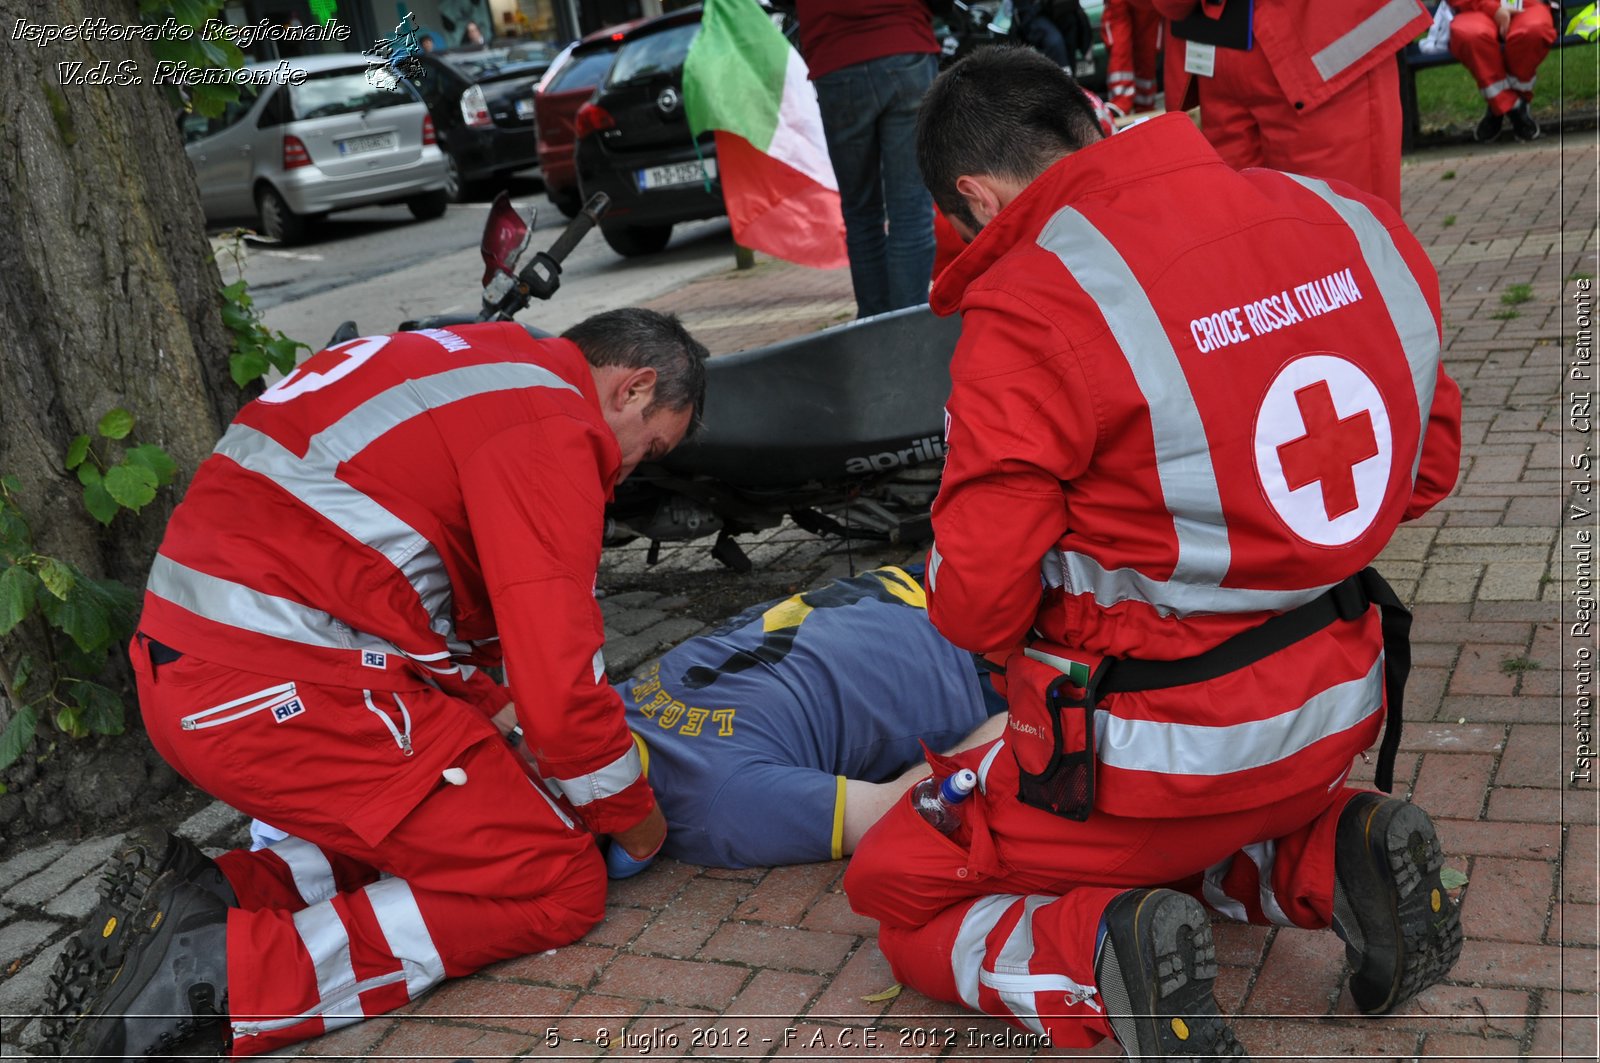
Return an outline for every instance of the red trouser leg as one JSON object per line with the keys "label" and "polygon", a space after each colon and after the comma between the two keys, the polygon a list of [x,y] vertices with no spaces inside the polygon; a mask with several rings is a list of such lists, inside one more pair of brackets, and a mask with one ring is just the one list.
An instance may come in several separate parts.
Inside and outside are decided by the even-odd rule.
{"label": "red trouser leg", "polygon": [[1158,94],[1157,78],[1162,20],[1153,9],[1138,7],[1133,9],[1132,50],[1132,67],[1134,78],[1134,110],[1139,113],[1153,110]]}
{"label": "red trouser leg", "polygon": [[1202,133],[1226,163],[1236,169],[1265,165],[1263,133],[1255,112],[1281,98],[1281,93],[1261,48],[1245,51],[1218,48],[1216,52],[1214,77],[1197,77]]}
{"label": "red trouser leg", "polygon": [[1550,9],[1542,3],[1529,3],[1522,12],[1514,13],[1504,43],[1505,67],[1512,88],[1524,101],[1531,101],[1537,70],[1553,47],[1557,34]]}
{"label": "red trouser leg", "polygon": [[[591,837],[563,815],[476,710],[430,690],[404,693],[405,725],[413,741],[406,754],[364,692],[295,683],[295,709],[276,722],[272,710],[212,713],[197,727],[193,715],[283,683],[185,659],[152,672],[135,653],[141,705],[153,743],[175,768],[213,795],[292,834],[294,838],[263,852],[226,854],[218,861],[244,903],[228,917],[229,1010],[235,1056],[266,1052],[399,1007],[446,977],[464,975],[490,962],[570,943],[602,918],[605,892],[604,867]],[[465,777],[452,786],[439,773],[441,759]]]}
{"label": "red trouser leg", "polygon": [[[932,830],[903,798],[866,834],[846,873],[845,888],[854,910],[880,922],[880,946],[901,981],[936,999],[965,1005],[1050,1036],[1053,1044],[1065,1047],[1091,1046],[1111,1033],[1094,986],[1095,933],[1107,903],[1125,889],[1180,882],[1201,895],[1206,870],[1223,865],[1217,879],[1240,867],[1222,888],[1269,897],[1287,921],[1309,928],[1327,927],[1332,913],[1334,829],[1342,806],[1357,791],[1341,790],[1342,768],[1312,789],[1265,808],[1192,819],[1134,819],[1095,813],[1084,823],[1069,822],[1016,802],[1016,764],[1002,747],[987,774],[984,791],[967,802],[971,841],[961,846]],[[1264,892],[1239,861],[1257,870],[1251,852],[1272,854],[1261,865],[1272,888]],[[990,746],[951,758],[952,762],[977,769]]]}
{"label": "red trouser leg", "polygon": [[1470,11],[1457,14],[1450,26],[1450,51],[1472,74],[1493,113],[1504,114],[1510,111],[1520,97],[1511,87],[1497,27],[1491,17],[1480,12]]}
{"label": "red trouser leg", "polygon": [[1101,32],[1107,51],[1107,103],[1123,114],[1131,114],[1135,104],[1135,53],[1134,12],[1127,0],[1107,0],[1102,13]]}

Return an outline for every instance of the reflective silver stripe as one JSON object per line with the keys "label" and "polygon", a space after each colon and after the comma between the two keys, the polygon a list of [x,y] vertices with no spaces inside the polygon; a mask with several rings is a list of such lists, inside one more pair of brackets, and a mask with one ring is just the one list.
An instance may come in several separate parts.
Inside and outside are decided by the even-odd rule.
{"label": "reflective silver stripe", "polygon": [[1033,993],[1038,992],[1031,967],[1035,947],[1032,932],[1032,918],[1036,909],[1054,899],[1043,895],[1025,896],[1023,913],[994,958],[991,972],[980,968],[979,981],[995,990],[1010,1012],[1027,1028],[1037,1034],[1044,1035]]}
{"label": "reflective silver stripe", "polygon": [[1322,739],[1349,730],[1383,708],[1383,654],[1364,677],[1330,686],[1297,708],[1272,717],[1228,726],[1210,726],[1121,718],[1101,709],[1096,712],[1098,760],[1107,767],[1175,775],[1214,776],[1248,770],[1283,760]]}
{"label": "reflective silver stripe", "polygon": [[298,893],[307,906],[316,905],[333,897],[338,891],[331,865],[324,853],[318,846],[304,840],[291,836],[273,844],[269,850],[287,865]]}
{"label": "reflective silver stripe", "polygon": [[314,460],[324,454],[314,445],[303,460],[269,436],[243,424],[232,424],[214,450],[244,468],[264,477],[350,537],[383,555],[413,585],[429,618],[450,616],[451,586],[441,555],[424,536],[359,490],[337,478],[337,463]]}
{"label": "reflective silver stripe", "polygon": [[1325,181],[1291,174],[1285,175],[1326,201],[1354,233],[1367,268],[1372,275],[1406,355],[1414,387],[1419,420],[1419,439],[1412,467],[1412,482],[1416,479],[1422,453],[1422,442],[1426,437],[1441,357],[1438,325],[1424,293],[1388,231],[1364,204],[1334,193]]}
{"label": "reflective silver stripe", "polygon": [[1068,594],[1091,593],[1097,604],[1107,607],[1129,599],[1150,604],[1160,615],[1184,617],[1207,614],[1224,614],[1287,610],[1314,599],[1330,587],[1332,583],[1299,590],[1258,590],[1161,581],[1127,568],[1108,570],[1092,557],[1072,551],[1054,551],[1045,558],[1045,579],[1050,586],[1063,588]]}
{"label": "reflective silver stripe", "polygon": [[1132,72],[1116,71],[1107,74],[1107,84],[1110,85],[1126,83],[1130,84],[1135,83],[1135,78]]}
{"label": "reflective silver stripe", "polygon": [[616,760],[593,772],[573,778],[552,778],[548,780],[575,806],[581,807],[594,801],[615,796],[623,791],[642,775],[642,766],[636,743],[630,743],[628,751]]}
{"label": "reflective silver stripe", "polygon": [[215,623],[293,642],[335,650],[367,650],[404,656],[400,650],[385,642],[360,633],[322,611],[189,568],[161,554],[156,556],[147,585],[148,592]]}
{"label": "reflective silver stripe", "polygon": [[1509,78],[1505,78],[1483,87],[1480,91],[1482,95],[1487,99],[1491,100],[1495,97],[1511,88],[1511,82]]}
{"label": "reflective silver stripe", "polygon": [[1513,76],[1509,76],[1506,80],[1511,88],[1521,91],[1526,91],[1531,92],[1534,88],[1536,80],[1536,76],[1526,81],[1524,81]]}
{"label": "reflective silver stripe", "polygon": [[1389,2],[1337,39],[1312,56],[1312,62],[1325,82],[1330,80],[1371,53],[1393,35],[1401,30],[1420,13],[1416,0],[1391,0]]}
{"label": "reflective silver stripe", "polygon": [[1259,900],[1264,915],[1277,926],[1295,926],[1278,903],[1272,883],[1272,876],[1275,863],[1275,841],[1268,840],[1244,846],[1243,850],[1257,868],[1259,887]]}
{"label": "reflective silver stripe", "polygon": [[391,954],[402,963],[408,996],[413,1000],[445,978],[444,962],[434,943],[409,885],[399,878],[387,878],[364,887]]}
{"label": "reflective silver stripe", "polygon": [[1249,922],[1248,913],[1241,902],[1231,897],[1222,889],[1221,880],[1231,867],[1234,857],[1231,855],[1218,863],[1207,868],[1203,874],[1202,892],[1206,903],[1220,913],[1237,922]]}
{"label": "reflective silver stripe", "polygon": [[973,903],[964,917],[952,947],[951,959],[954,982],[963,1003],[972,1010],[980,1010],[978,1002],[981,969],[987,950],[987,938],[1007,911],[1017,902],[1024,899],[1018,895],[992,895],[980,898]]}
{"label": "reflective silver stripe", "polygon": [[938,571],[942,562],[942,557],[935,543],[930,546],[930,551],[926,569],[926,586],[928,592],[935,592]]}
{"label": "reflective silver stripe", "polygon": [[[1214,587],[1222,582],[1232,562],[1226,523],[1202,420],[1175,351],[1141,284],[1112,243],[1079,212],[1065,207],[1054,215],[1036,240],[1039,246],[1055,254],[1101,311],[1149,409],[1158,479],[1166,507],[1173,520],[1178,554],[1170,583]],[[1151,604],[1164,604],[1159,596]]]}
{"label": "reflective silver stripe", "polygon": [[341,919],[330,901],[310,906],[291,915],[302,943],[314,965],[317,990],[322,1004],[313,1013],[325,1016],[363,1016],[358,994],[352,991],[357,984],[350,951],[350,942]]}

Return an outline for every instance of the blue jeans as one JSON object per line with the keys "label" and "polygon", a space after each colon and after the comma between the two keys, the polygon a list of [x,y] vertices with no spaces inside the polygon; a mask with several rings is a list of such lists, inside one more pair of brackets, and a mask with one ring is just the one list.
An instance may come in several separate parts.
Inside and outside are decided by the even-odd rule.
{"label": "blue jeans", "polygon": [[934,256],[933,204],[920,175],[915,152],[915,126],[918,107],[937,70],[937,58],[931,54],[898,54],[852,65],[814,79],[829,152],[839,187],[854,291],[860,318],[926,302]]}

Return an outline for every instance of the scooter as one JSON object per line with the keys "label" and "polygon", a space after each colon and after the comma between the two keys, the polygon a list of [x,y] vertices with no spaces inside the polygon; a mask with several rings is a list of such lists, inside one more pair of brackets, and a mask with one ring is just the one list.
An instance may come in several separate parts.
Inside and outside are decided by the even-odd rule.
{"label": "scooter", "polygon": [[[618,488],[606,518],[606,544],[617,545],[640,537],[650,540],[647,562],[656,563],[662,543],[715,537],[711,555],[735,571],[749,572],[752,564],[735,537],[778,526],[787,517],[812,534],[915,544],[931,536],[930,511],[944,465],[943,403],[950,389],[949,364],[960,329],[957,319],[935,317],[925,304],[833,327],[812,334],[710,360],[703,429],[660,462],[642,464]],[[475,316],[439,315],[401,323],[404,330],[513,319],[534,298],[549,299],[560,286],[561,263],[606,210],[606,196],[594,195],[551,246],[524,261],[533,230],[502,191],[491,206],[480,249],[485,265],[482,310]],[[329,345],[357,337],[356,326],[347,321]],[[524,324],[538,338],[550,334]]]}

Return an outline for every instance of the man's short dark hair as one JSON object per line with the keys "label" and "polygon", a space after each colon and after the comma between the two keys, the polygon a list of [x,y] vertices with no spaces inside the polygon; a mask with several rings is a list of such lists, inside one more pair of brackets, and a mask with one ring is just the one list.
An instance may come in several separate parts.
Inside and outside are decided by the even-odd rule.
{"label": "man's short dark hair", "polygon": [[944,215],[975,229],[979,226],[956,187],[958,176],[988,174],[1028,183],[1066,154],[1104,138],[1093,107],[1074,78],[1038,51],[1022,46],[989,46],[977,50],[939,75],[920,105],[917,128],[918,162],[926,185]]}
{"label": "man's short dark hair", "polygon": [[596,367],[653,368],[657,374],[654,399],[643,413],[648,418],[661,406],[673,412],[692,407],[693,414],[687,435],[692,435],[700,425],[704,409],[707,349],[690,334],[676,316],[642,308],[624,308],[596,314],[571,327],[561,336],[577,345],[589,363]]}

